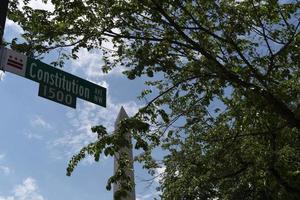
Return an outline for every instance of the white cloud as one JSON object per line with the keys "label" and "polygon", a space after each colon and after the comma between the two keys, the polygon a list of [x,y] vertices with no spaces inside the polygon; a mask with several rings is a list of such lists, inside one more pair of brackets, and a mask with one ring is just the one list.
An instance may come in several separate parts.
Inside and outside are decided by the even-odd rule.
{"label": "white cloud", "polygon": [[0,200],[14,200],[14,198],[12,197],[1,197],[0,195]]}
{"label": "white cloud", "polygon": [[39,128],[50,129],[52,128],[51,124],[45,121],[41,116],[37,115],[33,117],[30,121],[30,123],[31,127],[35,128]]}
{"label": "white cloud", "polygon": [[[0,165],[0,175],[5,174],[3,175],[8,175],[12,173],[12,171],[9,167],[2,165]],[[2,153],[1,155],[0,153],[0,163],[4,163],[1,161],[5,161],[4,160],[6,156],[6,155]]]}
{"label": "white cloud", "polygon": [[154,199],[154,197],[158,198],[160,193],[161,192],[153,192],[155,193],[141,194],[137,194],[136,200],[149,200],[152,199],[150,200]]}
{"label": "white cloud", "polygon": [[[20,34],[24,33],[24,31],[18,24],[13,21],[9,19],[6,20],[6,25],[7,27],[12,29],[14,31],[18,33],[16,34]],[[13,36],[9,36],[12,37],[16,37],[19,35],[15,35]]]}
{"label": "white cloud", "polygon": [[37,184],[36,183],[35,179],[28,177],[30,178],[25,179],[22,184],[17,186],[14,191],[14,195],[16,198],[17,199],[24,200],[22,199],[31,200],[43,200],[44,198],[37,192],[38,188]]}
{"label": "white cloud", "polygon": [[147,194],[143,195],[137,194],[137,199],[135,200],[145,200],[153,196],[152,194]]}
{"label": "white cloud", "polygon": [[5,166],[1,166],[0,164],[0,174],[8,175],[12,173],[12,171],[9,167]]}
{"label": "white cloud", "polygon": [[5,73],[2,71],[0,71],[0,81],[4,80],[5,76]]}
{"label": "white cloud", "polygon": [[[30,0],[28,6],[34,9],[38,9],[50,11],[50,12],[54,11],[54,5],[50,2],[52,1],[47,1],[47,3],[45,3],[41,0]],[[24,5],[23,1],[20,1],[19,8],[22,8]]]}
{"label": "white cloud", "polygon": [[91,127],[97,125],[101,124],[105,126],[109,132],[113,132],[114,123],[118,113],[122,105],[124,106],[128,113],[132,115],[137,110],[138,106],[135,102],[129,102],[122,104],[111,104],[105,109],[91,103],[83,102],[77,111],[72,111],[67,114],[71,124],[72,128],[71,130],[65,133],[63,137],[58,139],[52,144],[57,147],[64,147],[67,151],[67,155],[71,155],[77,152],[84,146],[91,142],[96,140],[96,134],[91,132]]}
{"label": "white cloud", "polygon": [[102,54],[100,50],[96,50],[88,51],[85,49],[80,49],[79,53],[78,51],[78,56],[79,58],[75,60],[72,60],[72,65],[73,65],[72,69],[73,73],[77,72],[78,73],[82,73],[87,77],[91,79],[100,78],[98,77],[104,76],[117,75],[121,75],[124,70],[124,68],[120,67],[115,68],[111,70],[108,74],[103,73],[101,67],[104,65],[102,57]]}
{"label": "white cloud", "polygon": [[[99,107],[99,106],[85,101],[79,103],[76,110],[69,111],[66,115],[72,128],[64,133],[63,137],[57,139],[49,145],[54,149],[63,148],[63,149],[68,157],[79,151],[83,147],[92,142],[96,140],[96,134],[91,132],[91,127],[100,124],[106,127],[108,132],[112,132],[114,129],[114,123],[121,106],[123,106],[130,117],[138,111],[139,105],[133,101],[121,103],[114,103],[110,97],[110,95],[108,95],[106,108]],[[87,163],[91,163],[92,159],[88,159]],[[107,83],[102,83],[106,84],[107,89],[109,87]]]}
{"label": "white cloud", "polygon": [[28,138],[31,139],[35,139],[40,140],[44,138],[43,132],[44,134],[46,130],[47,131],[50,130],[54,127],[52,125],[45,120],[40,116],[38,115],[34,115],[30,120],[29,125],[30,123],[30,127],[28,130],[24,131],[24,135]]}
{"label": "white cloud", "polygon": [[25,131],[24,135],[29,139],[35,139],[39,140],[43,139],[43,136],[38,133],[30,132],[32,131],[28,130],[26,131]]}
{"label": "white cloud", "polygon": [[154,180],[158,183],[161,181],[162,181],[164,174],[164,173],[166,169],[166,168],[167,167],[163,166],[159,168],[157,168],[155,169],[156,175],[154,176],[156,176]]}
{"label": "white cloud", "polygon": [[6,197],[2,196],[0,196],[0,200],[45,200],[45,198],[39,193],[37,183],[36,185],[36,180],[30,177],[29,177],[25,179],[22,184],[16,186],[12,192],[12,195]]}
{"label": "white cloud", "polygon": [[4,159],[6,156],[5,154],[0,154],[0,161]]}

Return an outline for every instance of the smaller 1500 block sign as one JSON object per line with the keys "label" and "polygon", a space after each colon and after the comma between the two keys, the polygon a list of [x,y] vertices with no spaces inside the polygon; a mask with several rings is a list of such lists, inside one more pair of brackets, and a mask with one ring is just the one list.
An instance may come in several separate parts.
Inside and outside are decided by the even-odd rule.
{"label": "smaller 1500 block sign", "polygon": [[66,93],[56,88],[49,85],[43,84],[41,83],[39,87],[39,91],[38,95],[45,98],[56,102],[73,108],[76,108],[76,96]]}

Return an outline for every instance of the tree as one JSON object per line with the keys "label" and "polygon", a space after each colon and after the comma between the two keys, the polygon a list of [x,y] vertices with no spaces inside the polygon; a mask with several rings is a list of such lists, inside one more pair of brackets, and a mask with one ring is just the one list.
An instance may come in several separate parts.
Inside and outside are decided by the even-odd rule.
{"label": "tree", "polygon": [[[97,162],[102,152],[112,156],[116,150],[128,144],[121,141],[125,131],[131,131],[136,141],[135,148],[141,148],[145,151],[136,159],[152,172],[157,165],[150,152],[157,147],[163,148],[167,154],[162,161],[166,167],[160,187],[162,199],[300,199],[300,193],[300,70],[299,1],[257,0],[218,0],[214,1],[200,0],[107,0],[99,1],[93,0],[51,1],[55,8],[53,12],[33,9],[25,5],[22,10],[15,10],[18,0],[10,1],[9,18],[20,24],[24,30],[24,44],[14,40],[8,43],[13,49],[38,56],[56,49],[72,49],[63,53],[60,62],[67,58],[77,58],[77,53],[80,48],[93,49],[102,49],[105,62],[103,69],[106,73],[114,67],[124,66],[127,70],[125,73],[130,80],[143,76],[154,77],[145,84],[158,88],[158,95],[153,99],[132,118],[122,122],[116,135],[109,135],[101,125],[91,129],[98,134],[98,141],[87,146],[69,162],[68,175],[72,172],[77,163],[87,154],[93,154]],[[114,45],[115,50],[108,50],[101,45],[109,39]],[[108,183],[127,178],[122,171],[118,175],[111,178]],[[141,98],[146,98],[152,91],[148,89],[141,93]],[[124,184],[122,195],[132,184]],[[210,109],[217,101],[218,107],[214,110]],[[126,167],[126,155],[122,166]]]}

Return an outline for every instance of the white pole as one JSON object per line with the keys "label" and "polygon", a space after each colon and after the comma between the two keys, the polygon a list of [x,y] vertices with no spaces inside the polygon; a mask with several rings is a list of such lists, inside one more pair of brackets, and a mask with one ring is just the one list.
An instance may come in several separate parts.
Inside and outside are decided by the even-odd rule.
{"label": "white pole", "polygon": [[[132,148],[124,148],[119,151],[119,152],[115,154],[114,161],[114,173],[117,171],[118,167],[118,162],[119,154],[122,152],[126,152],[129,156],[130,161],[132,168],[133,169],[133,153]],[[128,118],[128,116],[125,110],[122,106],[115,122],[115,130],[117,130],[118,126],[119,123],[124,119]],[[134,200],[136,199],[135,194],[135,185],[132,190],[128,193],[127,197],[122,199],[123,200]],[[130,170],[128,170],[127,173],[131,179],[131,180],[134,185],[134,174],[133,170]],[[113,184],[113,193],[114,195],[116,191],[120,189],[119,188],[118,182],[117,184]],[[132,139],[130,132],[126,135],[126,139],[131,143],[131,139]]]}

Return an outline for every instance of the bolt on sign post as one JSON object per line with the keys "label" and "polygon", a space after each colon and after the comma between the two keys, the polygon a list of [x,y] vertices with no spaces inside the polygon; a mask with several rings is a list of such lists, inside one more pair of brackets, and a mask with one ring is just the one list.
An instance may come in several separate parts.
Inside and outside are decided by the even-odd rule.
{"label": "bolt on sign post", "polygon": [[100,86],[96,84],[86,80],[44,63],[39,60],[31,58],[19,53],[9,49],[1,47],[0,52],[0,65],[3,70],[7,71],[26,78],[39,83],[39,91],[38,95],[61,104],[74,108],[76,108],[76,99],[77,97],[90,102],[101,106],[106,107],[106,88]]}

